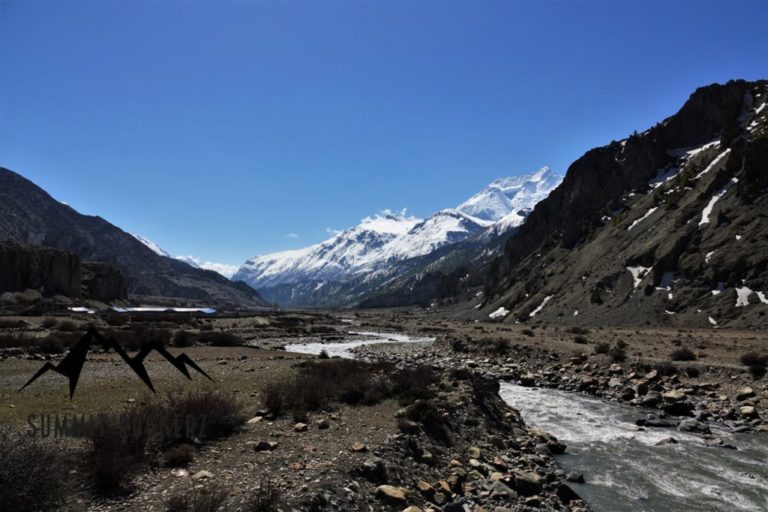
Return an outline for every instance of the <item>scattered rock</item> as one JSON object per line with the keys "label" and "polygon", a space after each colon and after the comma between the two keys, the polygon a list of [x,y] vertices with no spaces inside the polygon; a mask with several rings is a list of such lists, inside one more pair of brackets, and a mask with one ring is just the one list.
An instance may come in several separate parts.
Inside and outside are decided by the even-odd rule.
{"label": "scattered rock", "polygon": [[375,490],[376,497],[392,505],[404,505],[407,499],[405,491],[403,489],[389,485],[380,485]]}

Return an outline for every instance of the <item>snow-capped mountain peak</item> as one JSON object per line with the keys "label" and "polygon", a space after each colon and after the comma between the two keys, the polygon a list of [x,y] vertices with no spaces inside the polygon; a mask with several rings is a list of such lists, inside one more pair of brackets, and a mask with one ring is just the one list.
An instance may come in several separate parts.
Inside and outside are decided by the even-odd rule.
{"label": "snow-capped mountain peak", "polygon": [[395,273],[399,262],[427,255],[443,247],[479,235],[496,236],[521,224],[532,207],[559,184],[562,178],[545,167],[528,175],[498,179],[455,209],[443,209],[424,219],[406,215],[405,210],[398,212],[387,210],[363,219],[358,225],[339,232],[327,240],[305,248],[257,256],[246,261],[232,279],[244,281],[259,290],[266,290],[271,287],[299,285],[306,289],[309,283],[342,283],[351,280],[364,280],[383,273]]}
{"label": "snow-capped mountain peak", "polygon": [[485,188],[457,207],[458,210],[474,217],[485,221],[496,222],[509,215],[532,207],[547,196],[562,180],[562,176],[555,173],[546,166],[532,173],[515,177],[501,178],[494,181]]}
{"label": "snow-capped mountain peak", "polygon": [[178,260],[189,265],[194,268],[214,271],[227,278],[231,278],[239,268],[237,265],[231,265],[207,261],[203,261],[195,256],[173,256],[156,243],[149,239],[140,235],[134,233],[130,233],[131,235],[158,255]]}

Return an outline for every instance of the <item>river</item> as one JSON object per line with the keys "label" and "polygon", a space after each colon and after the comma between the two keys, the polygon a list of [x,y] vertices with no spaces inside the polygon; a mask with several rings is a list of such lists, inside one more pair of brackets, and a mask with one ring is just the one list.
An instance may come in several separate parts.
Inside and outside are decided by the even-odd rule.
{"label": "river", "polygon": [[[738,449],[705,447],[701,437],[671,429],[639,430],[634,421],[642,414],[640,409],[574,393],[544,388],[530,388],[502,382],[500,394],[508,404],[520,410],[527,424],[550,433],[568,445],[567,453],[557,457],[564,471],[582,471],[587,482],[571,485],[587,502],[595,512],[768,512],[768,434],[732,434],[725,428],[713,428],[713,432]],[[324,350],[328,355],[349,358],[356,357],[352,349],[365,345],[385,343],[410,343],[431,342],[434,338],[414,337],[403,334],[364,332],[350,332],[356,338],[344,342],[293,344],[285,346],[286,351],[317,354]],[[655,444],[670,437],[676,439],[679,444]]]}

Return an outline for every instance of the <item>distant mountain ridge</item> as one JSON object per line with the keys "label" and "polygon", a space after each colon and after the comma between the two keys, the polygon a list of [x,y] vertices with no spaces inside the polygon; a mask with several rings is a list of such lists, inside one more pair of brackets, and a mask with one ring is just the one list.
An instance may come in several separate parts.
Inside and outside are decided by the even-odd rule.
{"label": "distant mountain ridge", "polygon": [[376,287],[421,263],[436,251],[470,239],[483,243],[519,226],[533,206],[558,185],[562,178],[545,167],[529,175],[495,181],[456,208],[443,209],[424,219],[388,211],[363,219],[359,225],[342,231],[325,241],[305,248],[257,256],[246,261],[232,278],[257,288],[268,299],[288,306],[328,306],[351,305],[374,292]]}
{"label": "distant mountain ridge", "polygon": [[158,254],[136,238],[99,217],[82,215],[69,206],[56,200],[38,186],[20,175],[0,166],[0,240],[9,240],[40,247],[50,247],[75,253],[84,261],[107,263],[118,269],[125,279],[129,294],[149,297],[174,298],[199,301],[244,309],[265,306],[264,302],[255,290],[242,283],[234,283],[214,272],[193,268],[187,264]]}

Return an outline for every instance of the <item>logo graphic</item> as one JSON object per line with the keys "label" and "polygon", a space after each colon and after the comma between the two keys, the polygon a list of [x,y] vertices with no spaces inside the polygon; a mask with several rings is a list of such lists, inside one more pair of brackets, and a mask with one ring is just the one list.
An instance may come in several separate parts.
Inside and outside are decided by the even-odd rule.
{"label": "logo graphic", "polygon": [[94,338],[105,350],[114,349],[153,393],[157,394],[146,369],[143,364],[144,359],[154,350],[162,356],[191,381],[188,366],[212,381],[214,380],[190,358],[184,352],[178,356],[172,356],[157,340],[152,340],[139,351],[134,357],[130,357],[113,338],[106,339],[92,326],[87,332],[62,360],[57,366],[47,361],[28,382],[18,390],[20,392],[49,370],[59,373],[69,379],[70,399],[73,397],[82,368],[84,364],[92,342]]}

